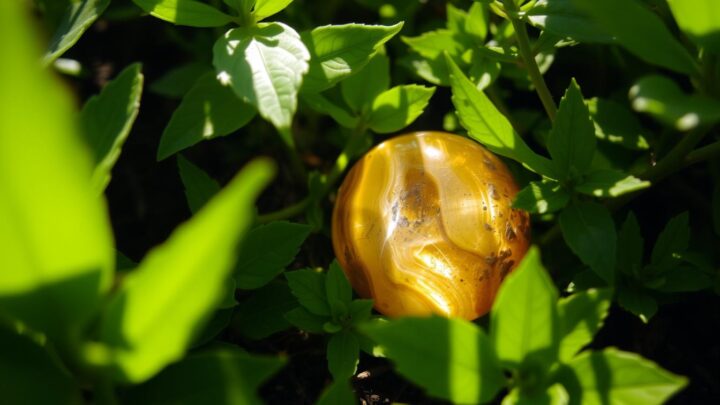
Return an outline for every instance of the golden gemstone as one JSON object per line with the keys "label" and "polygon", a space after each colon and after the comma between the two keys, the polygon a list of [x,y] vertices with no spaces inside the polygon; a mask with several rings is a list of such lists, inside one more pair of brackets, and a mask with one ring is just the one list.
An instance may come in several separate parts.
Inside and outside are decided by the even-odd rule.
{"label": "golden gemstone", "polygon": [[377,311],[390,316],[439,314],[474,319],[488,312],[502,280],[520,262],[529,245],[529,219],[527,213],[510,207],[518,188],[504,163],[497,157],[475,142],[460,136],[439,132],[417,132],[393,138],[376,146],[355,164],[340,187],[333,214],[332,234],[335,253],[350,282],[360,296],[374,299]]}

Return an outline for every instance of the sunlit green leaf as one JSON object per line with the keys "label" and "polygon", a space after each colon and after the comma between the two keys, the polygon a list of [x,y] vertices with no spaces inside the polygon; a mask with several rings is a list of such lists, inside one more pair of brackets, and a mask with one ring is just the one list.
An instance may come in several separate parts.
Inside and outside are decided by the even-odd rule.
{"label": "sunlit green leaf", "polygon": [[343,98],[352,111],[357,113],[366,112],[371,106],[377,96],[388,89],[390,84],[390,65],[389,58],[384,54],[377,52],[360,72],[341,82],[340,88]]}
{"label": "sunlit green leaf", "polygon": [[226,25],[232,21],[232,17],[205,3],[195,0],[131,0],[138,6],[151,15],[160,19],[179,25],[183,25],[195,27],[217,27]]}
{"label": "sunlit green leaf", "polygon": [[143,77],[140,64],[133,64],[122,71],[114,80],[107,84],[100,94],[90,98],[83,107],[81,114],[81,121],[86,141],[90,147],[95,163],[95,170],[93,176],[93,183],[100,194],[110,181],[111,171],[121,152],[121,148],[128,136],[139,110],[143,83]]}
{"label": "sunlit green leaf", "polygon": [[531,213],[543,214],[560,210],[569,202],[571,194],[558,183],[550,181],[544,182],[531,182],[517,194],[513,203],[513,207],[525,210]]}
{"label": "sunlit green leaf", "polygon": [[514,130],[506,117],[502,115],[483,92],[477,89],[475,85],[471,82],[451,59],[445,58],[451,70],[452,100],[462,124],[468,131],[470,136],[497,154],[516,160],[536,172],[551,177],[553,176],[553,169],[550,161],[532,151],[522,139]]}
{"label": "sunlit green leaf", "polygon": [[571,398],[570,404],[594,405],[637,404],[657,405],[662,404],[673,395],[687,385],[687,379],[664,370],[655,364],[635,354],[621,351],[611,348],[600,352],[587,352],[580,355],[571,361],[569,370],[562,375],[561,379]]}
{"label": "sunlit green leaf", "polygon": [[386,355],[394,362],[398,372],[410,380],[426,389],[429,394],[458,403],[478,403],[490,401],[504,385],[504,378],[497,359],[489,340],[482,329],[465,320],[434,317],[426,318],[402,318],[387,322],[378,322],[364,325],[360,329],[381,345]]}
{"label": "sunlit green leaf", "polygon": [[715,0],[668,0],[668,4],[678,25],[687,36],[697,44],[715,52],[720,52],[720,4]]}
{"label": "sunlit green leaf", "polygon": [[301,36],[311,55],[309,70],[303,81],[302,92],[317,92],[322,91],[333,86],[345,78],[363,69],[380,47],[400,31],[402,27],[402,22],[392,26],[354,24],[321,26],[303,34]]}
{"label": "sunlit green leaf", "polygon": [[43,64],[48,65],[60,56],[77,42],[83,34],[105,10],[110,3],[110,0],[80,0],[82,1],[71,2],[63,16],[56,31],[51,39],[46,53],[43,58]]}
{"label": "sunlit green leaf", "polygon": [[91,184],[92,160],[83,142],[70,95],[40,65],[40,50],[38,36],[29,21],[24,2],[2,1],[0,5],[0,54],[4,55],[0,68],[0,184],[0,270],[0,306],[3,315],[20,319],[29,326],[53,335],[77,333],[79,328],[97,310],[103,295],[110,287],[115,259],[111,231],[104,202],[96,193]]}
{"label": "sunlit green leaf", "polygon": [[428,87],[413,84],[409,85],[402,85],[394,87],[379,94],[373,101],[367,120],[369,128],[375,132],[383,134],[397,131],[404,128],[412,123],[423,113],[435,91],[435,87]]}
{"label": "sunlit green leaf", "polygon": [[254,200],[273,175],[273,167],[268,161],[258,160],[251,163],[236,176],[234,180],[189,221],[176,229],[167,241],[150,252],[135,271],[128,275],[120,289],[108,304],[101,327],[101,340],[113,350],[113,375],[118,380],[134,382],[144,381],[155,374],[168,364],[182,357],[191,339],[221,300],[226,280],[230,276],[238,243],[250,226],[254,213]]}
{"label": "sunlit green leaf", "polygon": [[606,289],[600,290],[592,289],[585,291],[581,291],[562,299],[558,303],[558,310],[560,318],[560,327],[561,337],[559,357],[561,361],[566,362],[573,358],[582,348],[592,342],[593,337],[602,326],[610,308],[612,295],[611,291]]}
{"label": "sunlit green leaf", "polygon": [[531,357],[548,366],[557,359],[560,338],[558,314],[556,307],[558,293],[551,279],[542,265],[537,248],[532,247],[526,254],[523,260],[502,284],[492,308],[490,330],[493,343],[499,359],[515,368]]}
{"label": "sunlit green leaf", "polygon": [[613,36],[608,33],[603,27],[574,5],[572,0],[540,0],[527,13],[529,22],[539,28],[546,30],[562,37],[568,37],[580,42],[603,43],[609,43],[613,41]]}
{"label": "sunlit green leaf", "polygon": [[647,133],[642,127],[636,116],[632,113],[630,109],[619,103],[607,99],[599,98],[593,98],[585,101],[595,126],[595,134],[597,138],[611,143],[620,145],[628,149],[645,150],[649,148],[648,140],[645,137]]}
{"label": "sunlit green leaf", "polygon": [[256,21],[260,21],[281,11],[286,8],[286,7],[295,0],[255,0],[255,6],[253,10],[253,15]]}
{"label": "sunlit green leaf", "polygon": [[581,178],[579,184],[575,185],[575,190],[582,193],[599,197],[615,197],[649,187],[651,183],[622,172],[614,170],[597,170],[589,173]]}
{"label": "sunlit green leaf", "polygon": [[218,78],[223,85],[231,87],[240,98],[256,107],[262,117],[269,121],[281,132],[286,142],[291,143],[289,131],[297,105],[297,95],[304,76],[308,72],[310,55],[297,32],[289,26],[282,23],[261,23],[256,26],[232,29],[226,32],[213,46],[213,63],[218,74]]}
{"label": "sunlit green leaf", "polygon": [[173,114],[161,137],[157,153],[158,160],[164,159],[199,142],[221,136],[227,135],[246,125],[255,115],[257,110],[252,106],[242,101],[228,88],[222,86],[210,71],[198,79],[191,89],[185,94],[180,104]]}

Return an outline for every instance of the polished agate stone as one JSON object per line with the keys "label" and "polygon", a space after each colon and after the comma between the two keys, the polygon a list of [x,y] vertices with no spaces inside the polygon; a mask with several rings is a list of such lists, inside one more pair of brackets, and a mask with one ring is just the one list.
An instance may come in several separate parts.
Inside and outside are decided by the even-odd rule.
{"label": "polished agate stone", "polygon": [[360,296],[374,299],[377,311],[390,316],[439,314],[474,319],[488,312],[501,282],[521,260],[529,245],[529,221],[527,213],[510,207],[518,189],[506,166],[500,159],[472,140],[460,136],[439,132],[418,132],[389,139],[375,147],[359,160],[349,172],[339,190],[333,214],[332,234],[335,253],[350,282]]}

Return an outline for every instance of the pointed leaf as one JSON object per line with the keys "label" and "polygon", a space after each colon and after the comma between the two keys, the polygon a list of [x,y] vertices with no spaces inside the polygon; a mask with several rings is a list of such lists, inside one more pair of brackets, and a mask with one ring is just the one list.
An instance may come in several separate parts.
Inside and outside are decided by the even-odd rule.
{"label": "pointed leaf", "polygon": [[468,131],[470,136],[497,154],[516,160],[535,172],[552,178],[553,169],[550,161],[532,151],[514,130],[506,117],[502,115],[483,92],[477,89],[475,85],[471,82],[451,59],[446,58],[451,74],[452,100],[462,124]]}
{"label": "pointed leaf", "polygon": [[598,204],[590,202],[579,202],[570,205],[561,212],[559,219],[560,225],[565,241],[573,252],[587,265],[609,284],[613,286],[616,255],[616,232],[612,218],[606,208]]}
{"label": "pointed leaf", "polygon": [[175,24],[196,27],[218,27],[223,26],[231,22],[234,18],[226,14],[211,6],[196,0],[132,0],[136,5],[155,17]]}
{"label": "pointed leaf", "polygon": [[360,329],[381,345],[386,355],[394,362],[398,372],[410,380],[426,389],[429,394],[458,403],[475,403],[486,402],[493,398],[504,385],[504,378],[491,344],[482,329],[467,321],[459,319],[450,319],[433,316],[428,318],[403,318],[383,323],[377,322],[364,325]]}
{"label": "pointed leaf", "polygon": [[648,323],[650,319],[654,316],[658,309],[658,305],[656,300],[646,292],[636,287],[622,287],[617,293],[617,301],[619,305],[628,311],[639,317],[643,323]]}
{"label": "pointed leaf", "polygon": [[182,357],[192,338],[221,300],[227,278],[231,273],[237,245],[251,224],[254,212],[254,200],[272,176],[273,168],[269,161],[259,160],[250,163],[236,176],[234,180],[189,221],[177,228],[166,242],[150,252],[135,271],[127,276],[121,288],[108,304],[101,326],[101,340],[114,349],[114,377],[120,381],[139,382],[148,379],[168,364]]}
{"label": "pointed leaf", "polygon": [[331,374],[335,380],[346,380],[355,374],[359,357],[359,345],[358,340],[352,332],[345,330],[333,335],[332,335],[328,343],[327,350],[328,367]]}
{"label": "pointed leaf", "polygon": [[542,265],[537,248],[533,247],[526,254],[522,262],[507,278],[501,286],[491,312],[491,337],[499,359],[512,367],[516,367],[529,358],[533,359],[549,366],[557,359],[560,336],[556,304],[558,293],[551,279]]}
{"label": "pointed leaf", "polygon": [[122,146],[127,138],[139,110],[144,77],[142,76],[140,64],[133,64],[126,68],[97,95],[90,98],[85,104],[81,112],[81,124],[84,130],[85,139],[90,147],[95,163],[95,170],[93,176],[93,182],[99,193],[103,191],[109,182],[112,168],[119,157]]}
{"label": "pointed leaf", "polygon": [[76,2],[70,2],[70,3],[60,22],[56,31],[51,39],[46,53],[43,58],[43,63],[47,66],[53,62],[76,43],[82,35],[104,11],[110,3],[110,0],[83,0]]}
{"label": "pointed leaf", "polygon": [[610,308],[612,295],[611,291],[606,289],[590,289],[590,290],[578,292],[566,298],[561,299],[558,303],[558,310],[560,317],[561,332],[560,355],[560,360],[566,362],[573,358],[582,348],[592,342],[594,336],[602,326]]}
{"label": "pointed leaf", "polygon": [[642,237],[639,225],[634,214],[630,212],[618,233],[617,240],[617,266],[619,271],[627,275],[631,275],[636,276],[641,268],[644,249],[644,241]]}
{"label": "pointed leaf", "polygon": [[286,7],[295,0],[256,0],[255,5],[253,11],[253,15],[256,21],[260,21],[281,11],[286,8]]}
{"label": "pointed leaf", "polygon": [[301,36],[311,55],[309,70],[303,81],[302,92],[316,93],[328,89],[349,76],[362,70],[372,57],[382,46],[402,29],[402,22],[391,26],[354,24],[338,25],[330,25],[318,27],[309,32],[305,32]]}
{"label": "pointed leaf", "polygon": [[612,43],[614,38],[599,24],[588,15],[573,4],[573,0],[541,0],[527,12],[529,22],[534,26],[562,37],[568,37],[578,42],[601,43]]}
{"label": "pointed leaf", "polygon": [[690,237],[689,216],[687,211],[671,219],[660,234],[653,248],[651,258],[651,264],[658,265],[662,263],[677,262],[679,258],[688,248]]}
{"label": "pointed leaf", "polygon": [[336,260],[331,263],[326,276],[326,291],[327,301],[330,305],[332,314],[336,317],[339,316],[346,315],[352,300],[352,289],[348,280],[347,279],[345,274]]}
{"label": "pointed leaf", "polygon": [[331,312],[327,301],[326,288],[325,284],[326,282],[324,274],[310,269],[304,269],[285,273],[286,278],[293,294],[297,297],[303,307],[316,315],[323,316],[330,316]]}
{"label": "pointed leaf", "polygon": [[350,113],[346,108],[337,104],[326,97],[322,94],[318,93],[306,93],[301,95],[301,99],[317,112],[328,115],[334,119],[337,123],[346,128],[355,128],[358,122],[358,118]]}
{"label": "pointed leaf", "polygon": [[586,352],[572,360],[570,364],[570,371],[565,373],[561,378],[564,386],[568,389],[572,404],[594,405],[615,404],[635,404],[658,405],[662,404],[673,395],[687,385],[687,379],[664,370],[655,364],[633,353],[623,352],[613,348],[609,348],[601,352]]}
{"label": "pointed leaf", "polygon": [[390,71],[389,58],[384,54],[377,52],[360,72],[341,82],[341,91],[343,98],[352,111],[358,113],[363,112],[369,108],[378,95],[387,90],[390,84]]}
{"label": "pointed leaf", "polygon": [[240,100],[231,89],[222,86],[211,72],[199,78],[193,86],[184,96],[180,104],[173,114],[162,135],[157,154],[158,160],[165,159],[171,155],[202,141],[230,134],[246,125],[256,114],[256,108]]}
{"label": "pointed leaf", "polygon": [[91,184],[92,161],[79,132],[70,94],[39,64],[40,54],[35,28],[28,20],[24,2],[0,1],[0,54],[4,55],[0,68],[0,184],[0,270],[0,306],[5,317],[18,318],[31,327],[54,336],[74,332],[98,310],[103,295],[110,287],[115,259],[111,230],[104,201],[96,193]]}
{"label": "pointed leaf", "polygon": [[288,285],[283,282],[274,282],[254,291],[247,299],[239,301],[233,321],[233,329],[242,336],[254,340],[263,339],[275,333],[287,329],[292,325],[285,319],[285,314],[298,306],[298,301],[292,294]]}
{"label": "pointed leaf", "polygon": [[621,195],[650,187],[651,183],[617,170],[597,170],[589,173],[581,178],[580,183],[575,186],[575,191],[586,194],[598,197],[617,197]]}
{"label": "pointed leaf", "polygon": [[373,102],[367,120],[369,128],[378,133],[383,134],[395,132],[404,128],[412,123],[423,113],[435,91],[435,87],[428,87],[417,85],[400,85],[392,88],[378,95]]}
{"label": "pointed leaf", "polygon": [[220,185],[205,172],[184,157],[179,155],[177,159],[178,167],[180,176],[185,189],[185,193],[189,208],[192,213],[196,213],[216,194],[221,190]]}
{"label": "pointed leaf", "polygon": [[261,23],[254,27],[230,29],[216,43],[213,48],[213,63],[218,74],[218,78],[223,85],[230,86],[241,99],[255,106],[262,117],[269,121],[282,133],[289,130],[297,105],[297,95],[304,76],[308,70],[309,52],[294,29],[282,23]]}
{"label": "pointed leaf", "polygon": [[647,132],[641,125],[639,121],[629,108],[617,102],[611,100],[596,97],[586,101],[590,114],[594,122],[596,138],[608,142],[622,146],[629,149],[638,150],[645,150],[649,149],[649,144],[646,138]]}
{"label": "pointed leaf", "polygon": [[357,401],[349,383],[344,380],[335,380],[322,394],[316,405],[335,405],[342,404],[353,405],[357,403]]}
{"label": "pointed leaf", "polygon": [[570,194],[557,182],[547,181],[549,182],[531,182],[517,194],[513,203],[513,208],[517,208],[525,210],[531,213],[543,214],[557,211],[565,207],[570,198]]}
{"label": "pointed leaf", "polygon": [[281,221],[277,221],[257,227],[249,232],[241,248],[235,272],[235,279],[239,289],[253,289],[258,288],[268,283],[283,271],[295,258],[301,246],[310,233],[311,227],[307,225]]}

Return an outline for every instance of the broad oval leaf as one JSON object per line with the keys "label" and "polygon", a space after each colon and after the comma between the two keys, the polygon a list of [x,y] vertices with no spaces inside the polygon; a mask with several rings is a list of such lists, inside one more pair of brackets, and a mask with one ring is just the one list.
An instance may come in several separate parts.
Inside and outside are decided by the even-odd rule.
{"label": "broad oval leaf", "polygon": [[376,322],[363,325],[360,329],[381,346],[386,356],[394,362],[399,373],[427,390],[428,394],[458,403],[483,403],[493,399],[505,384],[503,374],[489,339],[479,327],[462,319],[450,319],[433,316],[426,318],[402,318],[386,322]]}
{"label": "broad oval leaf", "polygon": [[126,68],[97,95],[90,98],[85,104],[81,112],[81,121],[86,141],[89,145],[94,158],[95,166],[93,177],[93,183],[100,194],[105,189],[111,178],[111,171],[119,156],[123,145],[128,136],[139,110],[144,78],[141,72],[141,64],[133,64]]}
{"label": "broad oval leaf", "polygon": [[559,356],[561,361],[566,362],[573,358],[582,348],[591,343],[594,336],[602,326],[610,308],[612,295],[611,291],[606,289],[591,289],[584,291],[577,292],[566,298],[561,299],[558,303],[558,310],[560,318],[560,327],[561,337]]}
{"label": "broad oval leaf", "polygon": [[226,14],[211,6],[196,0],[132,0],[136,5],[155,17],[179,25],[183,25],[195,27],[216,27],[223,26],[231,22],[234,18]]}
{"label": "broad oval leaf", "polygon": [[505,363],[515,367],[528,360],[535,360],[549,367],[557,358],[560,337],[558,317],[556,306],[558,295],[557,289],[541,263],[538,248],[532,247],[519,265],[507,278],[501,286],[491,312],[491,336],[498,358]]}
{"label": "broad oval leaf", "polygon": [[377,133],[383,134],[395,132],[404,128],[412,123],[421,115],[428,104],[435,91],[435,87],[428,87],[413,84],[409,85],[403,85],[394,87],[379,94],[374,100],[367,117],[367,124],[370,129]]}
{"label": "broad oval leaf", "polygon": [[311,227],[307,225],[282,221],[278,221],[256,227],[249,232],[241,248],[234,274],[238,289],[254,289],[265,285],[282,272],[295,258],[301,246],[310,233]]}
{"label": "broad oval leaf", "polygon": [[328,89],[347,77],[363,69],[380,47],[402,29],[402,22],[391,26],[354,24],[320,26],[309,32],[305,32],[301,36],[311,55],[309,70],[304,80],[302,91],[316,93]]}
{"label": "broad oval leaf", "polygon": [[114,378],[121,381],[140,382],[150,378],[168,364],[181,358],[197,331],[209,317],[222,298],[226,281],[231,273],[237,245],[251,224],[254,213],[254,200],[273,175],[273,166],[266,160],[257,160],[247,165],[234,180],[190,220],[176,229],[167,241],[150,252],[135,271],[127,276],[122,286],[109,303],[101,323],[101,341],[110,347],[114,353],[112,368]]}
{"label": "broad oval leaf", "polygon": [[221,85],[213,73],[207,73],[198,79],[191,89],[185,94],[180,104],[173,114],[162,135],[158,149],[157,156],[158,160],[164,159],[201,141],[227,135],[246,125],[256,114],[256,108],[240,100],[232,90]]}
{"label": "broad oval leaf", "polygon": [[613,348],[609,348],[601,352],[586,352],[572,360],[569,364],[570,368],[561,374],[561,381],[568,391],[571,399],[570,404],[597,405],[642,404],[649,405],[662,404],[673,395],[687,385],[687,379],[664,370],[657,365],[633,353],[623,352]]}
{"label": "broad oval leaf", "polygon": [[677,23],[684,33],[694,42],[700,46],[716,52],[720,52],[720,4],[715,0],[668,0],[668,3]]}
{"label": "broad oval leaf", "polygon": [[614,278],[616,255],[616,232],[613,220],[607,209],[601,205],[590,202],[580,202],[569,205],[561,212],[559,222],[565,241],[573,252],[587,265],[612,287],[615,277]]}
{"label": "broad oval leaf", "polygon": [[310,54],[295,30],[283,23],[261,23],[254,27],[230,29],[215,44],[213,50],[213,63],[218,74],[218,78],[223,85],[230,86],[241,99],[255,106],[262,117],[271,122],[281,133],[285,133],[286,139],[297,105],[297,95],[304,76],[309,67]]}
{"label": "broad oval leaf", "polygon": [[0,5],[0,54],[4,55],[0,68],[0,194],[0,243],[3,252],[0,257],[0,306],[5,315],[20,319],[29,326],[53,336],[71,334],[93,315],[98,308],[103,295],[110,287],[115,259],[111,229],[104,201],[97,195],[91,184],[92,160],[82,140],[70,95],[41,66],[37,38],[27,18],[24,2],[2,1]]}
{"label": "broad oval leaf", "polygon": [[601,25],[594,21],[585,13],[574,5],[572,0],[539,0],[527,13],[528,19],[532,25],[562,37],[567,37],[579,42],[600,43],[611,43],[614,39]]}

